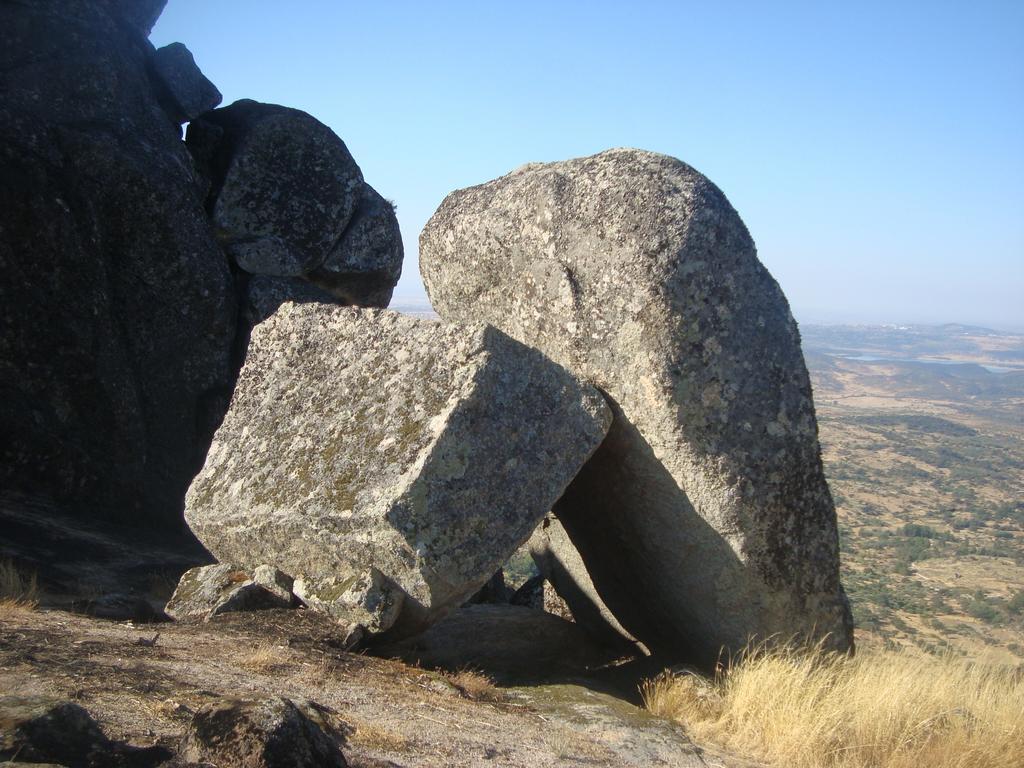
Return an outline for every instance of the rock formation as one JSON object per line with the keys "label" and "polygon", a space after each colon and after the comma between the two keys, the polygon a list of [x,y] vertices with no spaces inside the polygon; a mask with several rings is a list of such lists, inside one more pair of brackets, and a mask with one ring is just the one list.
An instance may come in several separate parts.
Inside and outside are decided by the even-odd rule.
{"label": "rock formation", "polygon": [[340,748],[343,738],[331,724],[328,711],[315,703],[303,700],[295,701],[279,697],[270,699],[223,699],[207,706],[196,713],[183,739],[180,753],[185,760],[206,765],[245,768],[302,768],[315,766],[325,768],[344,768],[348,765]]}
{"label": "rock formation", "polygon": [[151,66],[155,51],[145,38],[163,3],[74,2],[45,1],[0,4],[0,346],[0,453],[0,488],[48,498],[75,516],[167,529],[181,526],[181,502],[230,397],[237,305],[229,264],[212,233],[177,121],[164,110],[165,85]]}
{"label": "rock formation", "polygon": [[0,700],[0,760],[11,760],[0,764],[4,766],[39,764],[75,768],[90,768],[94,766],[123,766],[127,768],[152,768],[165,763],[174,756],[168,749],[159,746],[139,747],[111,740],[87,710],[75,703],[44,695],[1,695]]}
{"label": "rock formation", "polygon": [[198,619],[207,620],[222,613],[241,611],[265,610],[291,607],[293,600],[293,579],[271,565],[257,566],[251,575],[244,569],[231,564],[221,563],[216,565],[193,568],[183,574],[175,591],[165,608],[167,615],[177,620],[186,619]]}
{"label": "rock formation", "polygon": [[220,560],[247,566],[270,562],[295,576],[295,593],[307,604],[330,613],[355,632],[401,636],[421,630],[476,592],[526,538],[603,438],[610,418],[603,397],[544,356],[486,325],[447,325],[386,312],[306,304],[286,304],[255,330],[231,407],[187,498],[186,518],[200,539]]}
{"label": "rock formation", "polygon": [[209,182],[208,206],[219,236],[237,266],[249,274],[307,279],[347,304],[386,307],[402,270],[403,248],[394,208],[364,181],[361,171],[342,140],[326,126],[302,111],[243,99],[225,108],[210,112],[189,125],[187,142]]}
{"label": "rock formation", "polygon": [[612,150],[592,157],[521,168],[505,177],[448,195],[420,236],[421,271],[434,307],[447,321],[489,322],[596,384],[610,397],[615,418],[608,437],[554,508],[587,566],[597,592],[629,633],[666,655],[712,662],[722,646],[736,650],[752,636],[826,636],[831,647],[847,648],[852,641],[849,609],[838,578],[838,545],[834,507],[822,471],[810,386],[795,325],[781,290],[758,260],[749,232],[719,189],[690,167],[672,158],[638,150]]}
{"label": "rock formation", "polygon": [[[386,305],[401,271],[402,243],[393,207],[369,187],[341,139],[314,118],[296,110],[246,100],[216,111],[221,96],[180,42],[156,50],[146,38],[164,5],[163,0],[44,0],[0,5],[0,345],[0,514],[18,521],[19,536],[2,554],[48,567],[62,558],[34,542],[40,510],[72,527],[104,525],[130,542],[151,534],[171,546],[170,531],[182,534],[174,546],[200,562],[182,519],[183,498],[228,404],[251,328],[286,300]],[[187,146],[181,139],[181,123],[191,121]]]}

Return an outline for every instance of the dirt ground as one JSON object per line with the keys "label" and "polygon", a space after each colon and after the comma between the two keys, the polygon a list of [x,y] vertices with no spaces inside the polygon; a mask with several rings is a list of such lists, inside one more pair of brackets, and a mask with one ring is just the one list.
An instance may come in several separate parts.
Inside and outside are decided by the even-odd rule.
{"label": "dirt ground", "polygon": [[[174,750],[194,711],[220,697],[234,695],[280,696],[312,700],[330,709],[346,741],[342,749],[352,766],[664,766],[736,766],[742,763],[706,753],[694,745],[679,726],[651,716],[628,700],[637,698],[627,685],[561,673],[547,679],[535,674],[528,684],[493,686],[473,675],[465,677],[396,660],[343,651],[332,623],[310,611],[270,611],[220,616],[207,623],[132,624],[107,621],[61,611],[17,608],[0,613],[0,693],[55,695],[79,703],[97,719],[109,737],[138,746],[158,744]],[[485,626],[478,635],[494,657],[497,640]]]}

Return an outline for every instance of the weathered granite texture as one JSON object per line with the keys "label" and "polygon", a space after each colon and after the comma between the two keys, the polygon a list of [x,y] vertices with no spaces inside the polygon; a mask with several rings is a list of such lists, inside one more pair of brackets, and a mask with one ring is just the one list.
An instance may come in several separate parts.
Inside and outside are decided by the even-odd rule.
{"label": "weathered granite texture", "polygon": [[165,613],[176,620],[195,619],[207,620],[222,613],[289,608],[292,603],[292,579],[272,566],[259,565],[251,575],[246,569],[230,564],[222,563],[194,568],[183,574],[172,596],[165,606]]}
{"label": "weathered granite texture", "polygon": [[228,402],[233,375],[231,353],[236,331],[237,305],[228,262],[214,238],[178,126],[164,108],[151,64],[154,48],[145,38],[164,2],[41,0],[30,3],[0,3],[0,435],[0,486],[6,491],[48,498],[74,517],[164,530],[182,526],[182,500]]}
{"label": "weathered granite texture", "polygon": [[249,274],[305,278],[347,304],[386,307],[401,273],[404,252],[395,209],[363,180],[362,173],[343,142],[331,129],[303,111],[246,99],[209,113],[189,125],[187,143],[209,184],[208,206],[219,235],[236,264]]}
{"label": "weathered granite texture", "polygon": [[853,643],[850,611],[839,581],[836,517],[821,463],[811,391],[795,324],[781,290],[758,260],[750,234],[719,188],[676,158],[622,148],[567,162],[527,165],[500,179],[450,194],[425,227],[420,240],[421,270],[433,307],[449,322],[488,321],[599,386],[609,397],[616,417],[608,437],[554,509],[586,564],[597,592],[626,629],[655,652],[712,663],[723,646],[736,651],[753,636],[829,635],[828,645],[842,649]]}
{"label": "weathered granite texture", "polygon": [[187,496],[186,519],[201,541],[222,561],[250,565],[271,561],[296,577],[296,594],[306,602],[371,635],[401,636],[421,630],[477,591],[525,539],[603,438],[610,418],[603,397],[547,358],[486,325],[447,325],[387,312],[310,304],[286,304],[255,329],[231,407]]}
{"label": "weathered granite texture", "polygon": [[222,699],[204,707],[195,714],[182,740],[180,755],[184,760],[205,765],[245,768],[344,768],[348,765],[340,748],[344,738],[333,727],[325,709],[312,701],[280,698],[268,699]]}
{"label": "weathered granite texture", "polygon": [[250,329],[275,313],[281,305],[288,302],[303,303],[342,304],[341,300],[313,284],[297,277],[278,277],[261,274],[247,276],[240,276],[239,283],[243,297],[241,304],[241,317],[245,327]]}
{"label": "weathered granite texture", "polygon": [[[594,638],[610,648],[616,648],[630,652],[643,652],[636,640],[621,624],[603,602],[597,592],[584,563],[558,519],[553,515],[546,515],[529,540],[530,554],[549,588],[544,591],[544,609],[556,615],[563,615],[563,605],[568,607],[570,618],[587,630]],[[550,587],[554,588],[561,600],[550,598]]]}
{"label": "weathered granite texture", "polygon": [[306,276],[308,280],[352,304],[367,306],[386,307],[390,301],[394,287],[400,278],[404,251],[398,222],[394,206],[366,184],[359,203],[345,232],[323,262]]}

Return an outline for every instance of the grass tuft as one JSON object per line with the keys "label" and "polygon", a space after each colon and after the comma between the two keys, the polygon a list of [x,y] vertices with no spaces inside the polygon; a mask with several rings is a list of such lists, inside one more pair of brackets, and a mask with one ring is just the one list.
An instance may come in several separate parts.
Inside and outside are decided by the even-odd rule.
{"label": "grass tuft", "polygon": [[387,753],[402,753],[410,751],[413,746],[413,742],[402,734],[377,725],[358,721],[349,721],[353,731],[348,738],[349,743],[371,750]]}
{"label": "grass tuft", "polygon": [[444,675],[466,698],[476,701],[489,701],[496,702],[504,699],[504,693],[494,685],[494,681],[486,675],[472,668],[466,667],[454,673]]}
{"label": "grass tuft", "polygon": [[760,648],[750,650],[723,668],[712,681],[694,674],[665,674],[642,685],[642,694],[648,710],[682,723],[695,738],[771,764],[807,768],[999,768],[1024,764],[1024,674],[1012,668],[977,665],[952,656],[933,656],[903,651],[868,650],[853,658],[817,650],[773,649]]}
{"label": "grass tuft", "polygon": [[36,575],[32,574],[27,576],[15,566],[13,562],[5,559],[0,561],[0,618],[15,615],[21,612],[34,610],[38,603],[38,587]]}
{"label": "grass tuft", "polygon": [[259,645],[246,655],[239,659],[238,666],[255,673],[266,674],[278,671],[290,663],[291,659],[284,649],[268,642]]}

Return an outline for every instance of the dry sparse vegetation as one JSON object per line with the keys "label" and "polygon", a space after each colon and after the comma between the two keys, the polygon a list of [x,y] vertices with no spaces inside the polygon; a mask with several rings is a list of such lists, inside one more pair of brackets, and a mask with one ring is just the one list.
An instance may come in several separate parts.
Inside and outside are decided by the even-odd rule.
{"label": "dry sparse vegetation", "polygon": [[445,676],[465,697],[475,701],[501,701],[504,697],[503,693],[495,685],[493,679],[478,671],[468,667]]}
{"label": "dry sparse vegetation", "polygon": [[271,643],[262,643],[254,648],[250,653],[239,660],[238,665],[243,668],[253,672],[264,674],[275,672],[288,665],[291,660],[284,649]]}
{"label": "dry sparse vegetation", "polygon": [[409,751],[414,744],[401,733],[376,725],[364,722],[352,721],[348,723],[353,729],[348,738],[350,742],[370,750],[381,752],[396,752],[401,753]]}
{"label": "dry sparse vegetation", "polygon": [[693,674],[665,675],[644,684],[642,691],[648,710],[682,723],[696,738],[774,765],[801,768],[997,768],[1024,764],[1024,672],[1009,667],[983,666],[950,655],[936,656],[905,651],[871,650],[852,658],[815,651],[773,650],[758,648],[723,668],[713,681]]}
{"label": "dry sparse vegetation", "polygon": [[9,560],[0,560],[0,616],[8,616],[23,611],[32,610],[37,606],[38,592],[36,574],[26,575]]}

